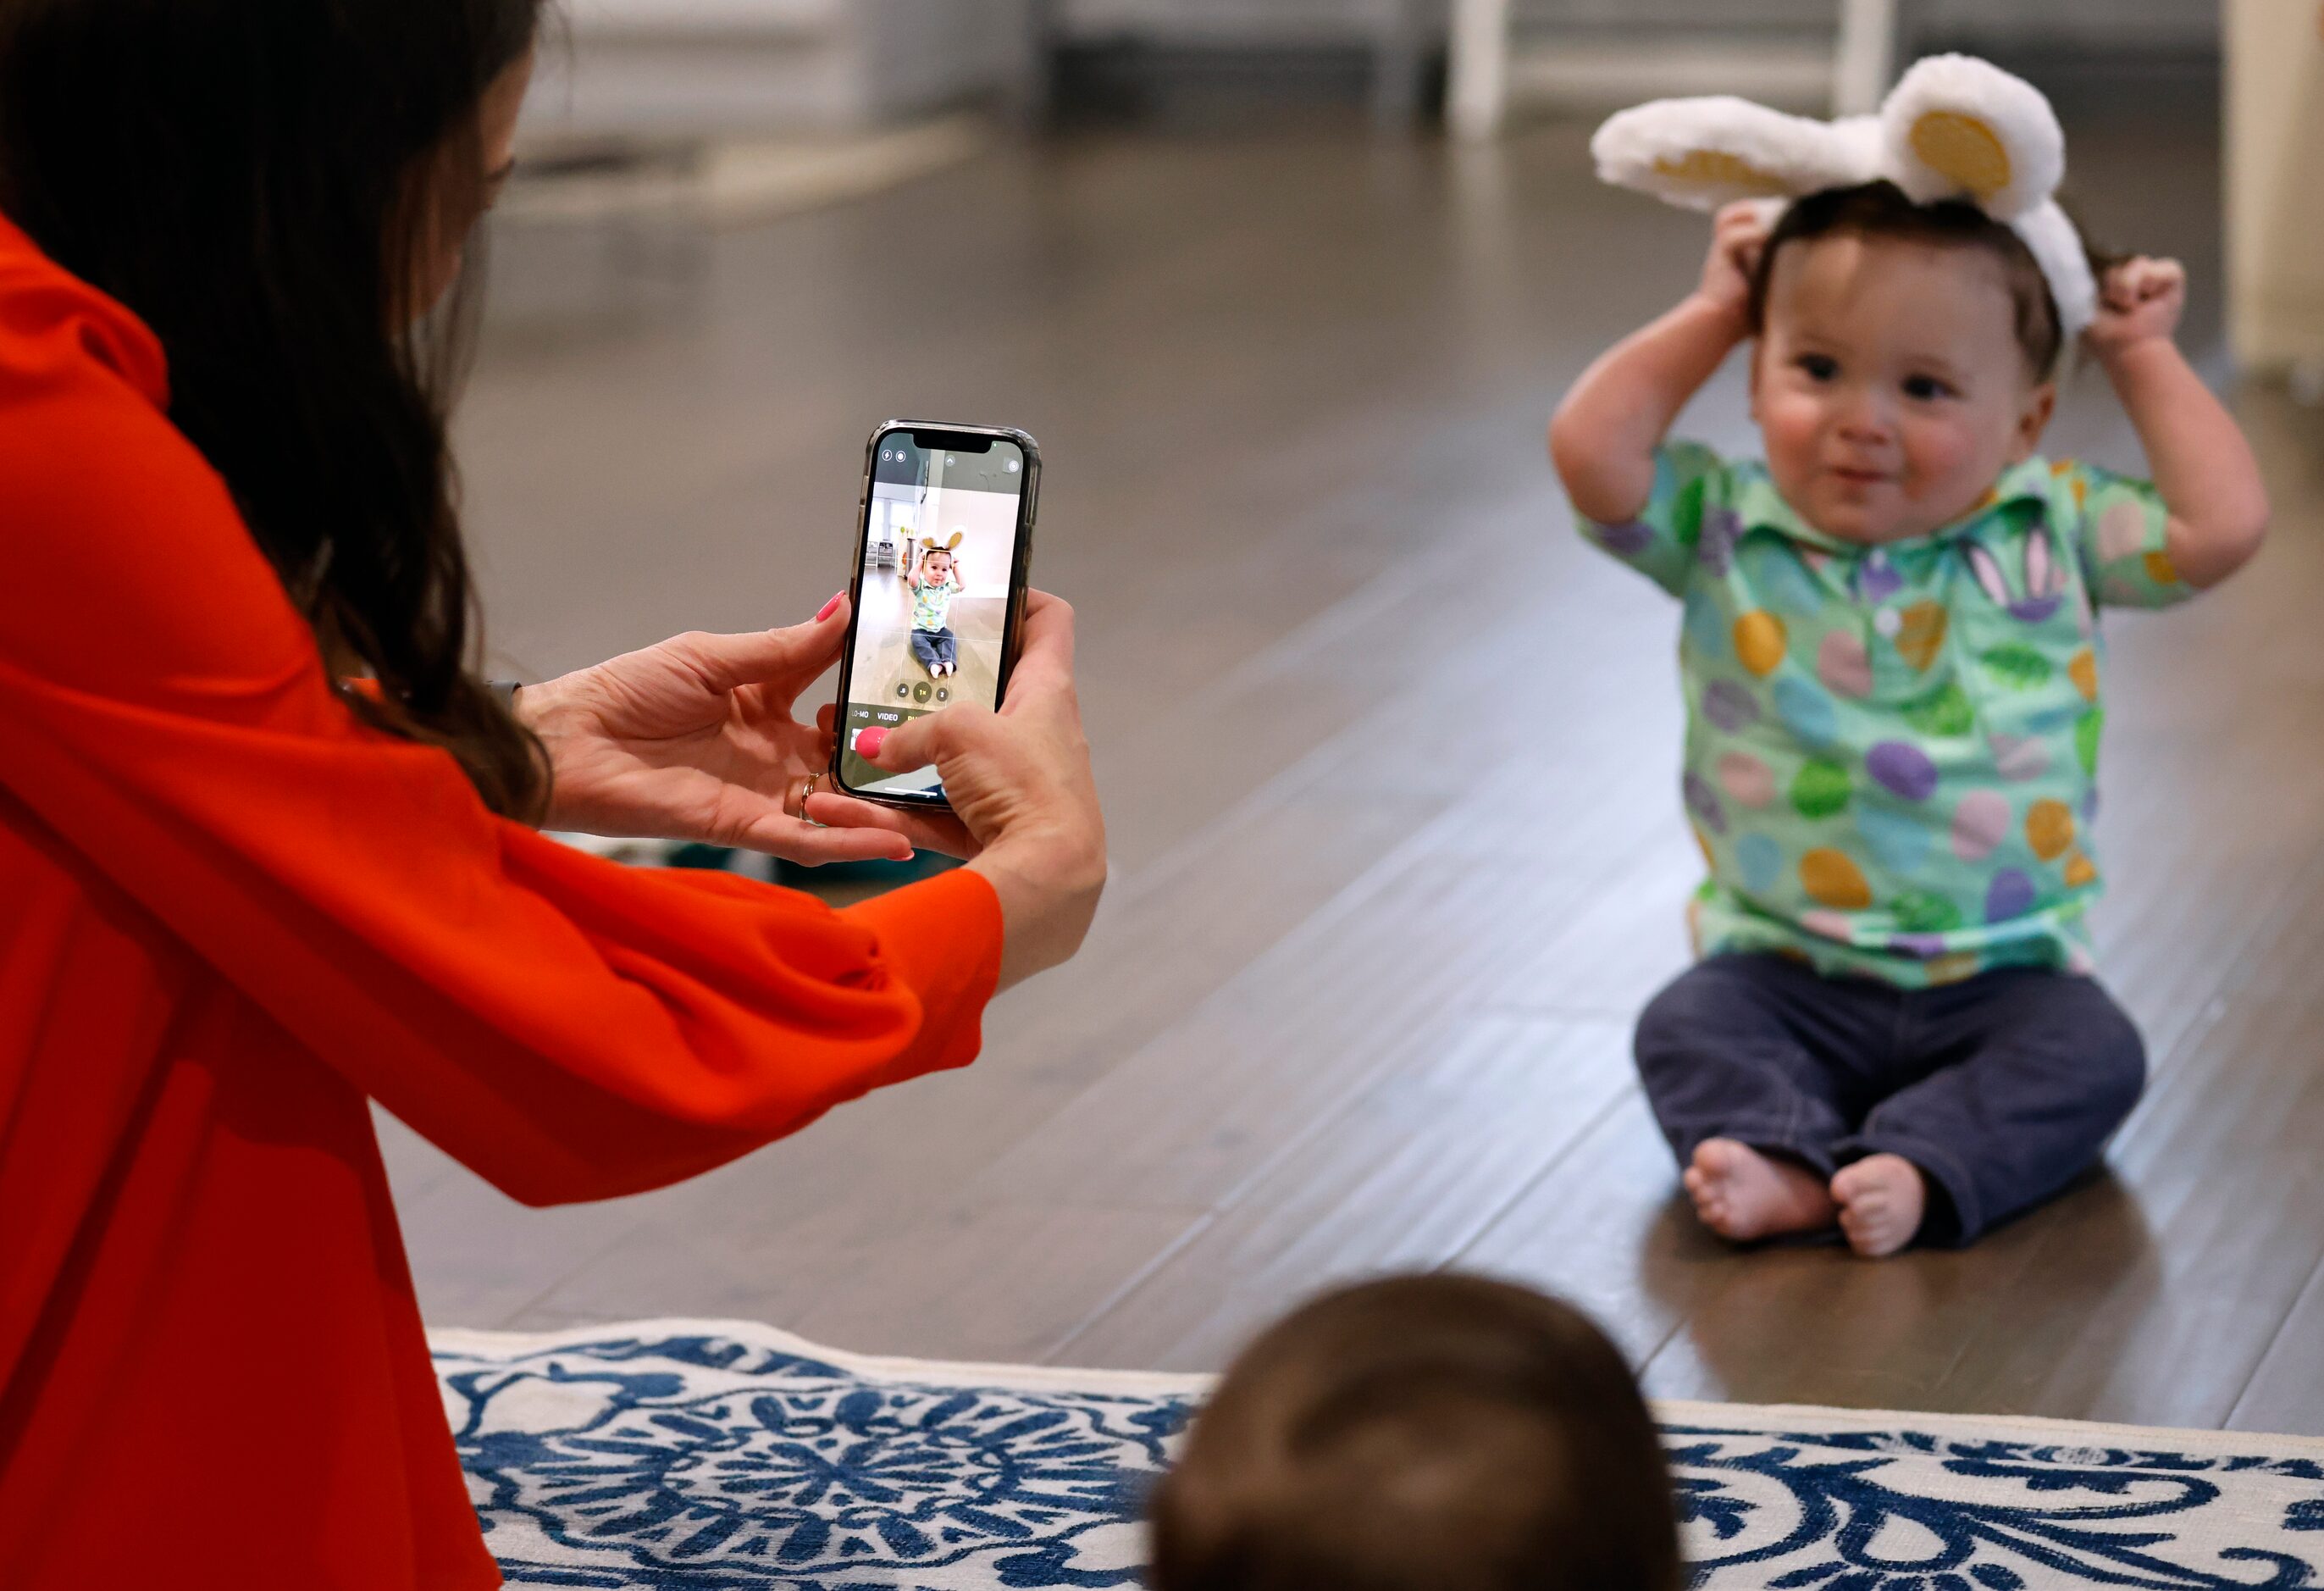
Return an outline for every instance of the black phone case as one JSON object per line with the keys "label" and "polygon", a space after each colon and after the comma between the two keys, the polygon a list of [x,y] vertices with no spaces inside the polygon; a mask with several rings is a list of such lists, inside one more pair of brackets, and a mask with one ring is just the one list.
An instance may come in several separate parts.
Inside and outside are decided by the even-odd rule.
{"label": "black phone case", "polygon": [[1002,704],[1019,652],[1029,581],[1032,533],[1038,514],[1042,458],[1032,435],[1017,428],[919,421],[890,420],[876,427],[867,439],[853,545],[849,625],[844,638],[835,718],[838,728],[828,773],[831,789],[863,800],[908,810],[950,810],[948,800],[934,793],[863,791],[846,784],[844,772],[848,738],[847,725],[859,626],[862,617],[861,593],[870,550],[868,544],[875,465],[881,440],[900,432],[912,433],[914,446],[937,449],[920,438],[979,438],[1009,440],[1024,453],[1026,482],[1019,506],[994,707]]}

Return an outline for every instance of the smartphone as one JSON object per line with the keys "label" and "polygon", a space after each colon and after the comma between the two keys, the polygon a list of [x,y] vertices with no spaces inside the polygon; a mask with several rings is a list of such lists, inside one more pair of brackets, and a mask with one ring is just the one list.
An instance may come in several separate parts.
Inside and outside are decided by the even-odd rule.
{"label": "smartphone", "polygon": [[853,612],[842,651],[837,739],[831,777],[837,790],[872,801],[908,808],[943,808],[948,804],[935,767],[891,774],[866,759],[858,749],[862,741],[961,700],[999,708],[1019,646],[1042,465],[1033,437],[1014,428],[892,420],[875,429],[867,444],[851,594]]}

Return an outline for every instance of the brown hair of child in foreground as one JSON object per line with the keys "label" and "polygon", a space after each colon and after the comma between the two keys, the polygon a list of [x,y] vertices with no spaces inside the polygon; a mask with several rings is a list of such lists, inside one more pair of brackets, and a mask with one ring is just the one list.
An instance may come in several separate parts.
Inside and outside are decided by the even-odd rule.
{"label": "brown hair of child in foreground", "polygon": [[1152,1506],[1154,1591],[1676,1591],[1683,1576],[1671,1487],[1655,1426],[1622,1355],[1582,1313],[1531,1290],[1480,1277],[1440,1274],[1387,1278],[1323,1296],[1283,1319],[1242,1353],[1195,1421],[1178,1465],[1159,1486]]}

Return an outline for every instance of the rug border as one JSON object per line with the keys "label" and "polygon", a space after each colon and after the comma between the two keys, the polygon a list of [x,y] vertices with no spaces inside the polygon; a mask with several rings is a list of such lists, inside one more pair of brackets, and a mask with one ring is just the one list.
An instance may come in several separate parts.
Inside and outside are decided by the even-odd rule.
{"label": "rug border", "polygon": [[[1017,1390],[1200,1397],[1217,1379],[1210,1374],[1085,1368],[862,1355],[828,1346],[766,1323],[730,1318],[676,1317],[611,1321],[536,1333],[431,1327],[427,1334],[431,1353],[494,1357],[551,1350],[616,1336],[713,1334],[738,1337],[837,1365],[867,1380],[965,1383]],[[1976,1414],[1652,1399],[1655,1415],[1664,1426],[1750,1429],[1893,1429],[1903,1424],[1933,1435],[1992,1438],[1996,1434],[2061,1446],[2159,1447],[2173,1450],[2267,1448],[2266,1457],[2324,1458],[2324,1438],[2255,1431],[2136,1426],[2014,1414]]]}

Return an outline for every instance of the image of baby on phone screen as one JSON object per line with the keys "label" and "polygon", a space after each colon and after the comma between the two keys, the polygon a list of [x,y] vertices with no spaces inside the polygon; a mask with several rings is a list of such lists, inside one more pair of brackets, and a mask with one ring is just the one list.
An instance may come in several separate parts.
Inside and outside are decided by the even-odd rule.
{"label": "image of baby on phone screen", "polygon": [[965,587],[958,567],[955,549],[962,537],[956,532],[950,545],[939,546],[929,538],[923,541],[924,551],[908,582],[914,609],[909,641],[915,656],[932,677],[945,677],[958,672],[958,643],[947,620],[953,598]]}

